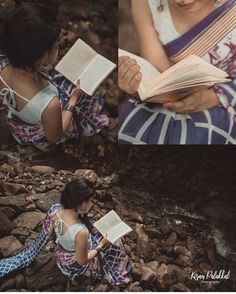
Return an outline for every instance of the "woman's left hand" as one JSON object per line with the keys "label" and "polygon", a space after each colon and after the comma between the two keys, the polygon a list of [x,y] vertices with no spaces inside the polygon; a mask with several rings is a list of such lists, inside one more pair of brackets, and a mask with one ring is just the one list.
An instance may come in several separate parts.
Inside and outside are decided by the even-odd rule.
{"label": "woman's left hand", "polygon": [[208,109],[212,108],[219,105],[219,100],[217,96],[213,90],[211,89],[203,89],[188,96],[181,100],[174,102],[168,102],[163,105],[172,111],[179,113],[185,114],[199,112]]}

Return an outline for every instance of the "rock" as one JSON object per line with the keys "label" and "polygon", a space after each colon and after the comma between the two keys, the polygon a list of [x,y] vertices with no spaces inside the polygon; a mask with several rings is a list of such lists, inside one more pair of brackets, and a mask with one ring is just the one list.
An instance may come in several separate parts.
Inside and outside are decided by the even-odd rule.
{"label": "rock", "polygon": [[159,265],[158,261],[151,261],[151,262],[144,264],[154,272],[156,273],[157,269]]}
{"label": "rock", "polygon": [[127,220],[130,221],[140,223],[142,224],[144,221],[142,217],[139,213],[133,211],[129,211],[129,212],[126,217]]}
{"label": "rock", "polygon": [[0,230],[0,237],[2,237],[8,235],[9,235],[10,231],[14,228],[14,225],[12,221],[6,216],[2,213],[0,211],[0,225],[1,223]]}
{"label": "rock", "polygon": [[95,172],[95,171],[87,169],[79,169],[74,172],[75,177],[76,176],[78,176],[83,177],[89,180],[92,184],[97,185],[103,184],[101,183],[103,182],[101,178],[99,178]]}
{"label": "rock", "polygon": [[49,166],[33,166],[29,169],[33,172],[41,174],[53,173],[55,172],[54,168],[53,168]]}
{"label": "rock", "polygon": [[3,281],[1,281],[0,288],[1,291],[5,291],[11,289],[12,287],[13,289],[15,285],[14,278],[9,278]]}
{"label": "rock", "polygon": [[105,284],[99,284],[95,286],[93,290],[93,292],[108,292],[109,290],[109,285]]}
{"label": "rock", "polygon": [[171,286],[170,291],[173,292],[191,292],[191,290],[186,286],[182,283],[178,283],[176,284]]}
{"label": "rock", "polygon": [[27,212],[23,213],[20,215],[13,221],[16,226],[19,227],[23,228],[27,228],[31,230],[34,230],[41,221],[45,219],[46,215],[46,214],[40,212],[36,212],[36,211],[34,212]]}
{"label": "rock", "polygon": [[141,288],[139,281],[138,283],[137,281],[135,282],[130,284],[128,290],[128,292],[143,292],[142,286]]}
{"label": "rock", "polygon": [[25,185],[12,183],[4,182],[0,182],[0,192],[1,192],[5,195],[15,195],[23,193],[27,193],[29,192]]}
{"label": "rock", "polygon": [[27,202],[24,196],[25,195],[17,195],[19,196],[14,196],[0,197],[0,206],[5,206],[14,208],[17,211],[23,211],[27,205]]}
{"label": "rock", "polygon": [[8,164],[9,163],[5,163],[0,166],[0,171],[4,172],[6,174],[11,172],[14,171],[14,167],[13,169],[12,165]]}
{"label": "rock", "polygon": [[0,252],[3,256],[4,257],[12,256],[13,255],[20,251],[24,247],[20,241],[16,238],[13,236],[7,236],[5,237],[0,239]]}
{"label": "rock", "polygon": [[165,245],[170,246],[174,245],[176,241],[177,237],[177,234],[174,232],[173,231],[167,239],[166,238]]}
{"label": "rock", "polygon": [[160,227],[160,229],[163,234],[167,234],[170,233],[171,229],[171,226],[168,220],[162,220],[159,229]]}
{"label": "rock", "polygon": [[13,208],[9,207],[0,207],[0,213],[2,213],[10,219],[12,220],[16,215],[16,212]]}
{"label": "rock", "polygon": [[150,268],[146,266],[142,266],[142,273],[141,280],[148,283],[152,283],[156,280],[156,276],[155,272],[150,269]]}
{"label": "rock", "polygon": [[53,190],[49,192],[48,191],[45,195],[43,192],[41,199],[40,197],[36,202],[36,207],[42,211],[46,212],[50,209],[52,205],[56,203],[60,203],[61,192],[56,191],[58,190]]}
{"label": "rock", "polygon": [[167,267],[167,275],[171,278],[175,279],[177,283],[178,282],[183,282],[189,278],[190,273],[191,269],[189,268],[184,268],[186,269],[181,268],[178,266],[174,264],[168,264]]}
{"label": "rock", "polygon": [[141,248],[145,248],[145,250],[148,246],[149,240],[148,236],[144,231],[144,226],[140,224],[136,224],[135,231],[136,229],[137,237],[137,245]]}
{"label": "rock", "polygon": [[[26,284],[26,288],[31,290],[34,291],[42,291],[54,286],[62,285],[66,284],[68,278],[63,274],[61,272],[59,268],[57,267],[56,262],[54,256],[49,255],[49,259],[48,261],[48,256],[41,254],[34,263],[27,268],[25,272]],[[45,265],[45,261],[47,261],[46,263]]]}
{"label": "rock", "polygon": [[29,232],[23,228],[15,228],[11,231],[11,235],[15,236],[18,239],[22,242],[24,242],[27,237],[29,236]]}
{"label": "rock", "polygon": [[134,263],[132,267],[132,275],[134,279],[134,280],[138,280],[139,281],[141,279],[142,275],[142,267],[140,263]]}
{"label": "rock", "polygon": [[191,253],[186,247],[178,245],[177,244],[174,248],[174,252],[180,255],[186,255],[190,257],[191,257]]}
{"label": "rock", "polygon": [[15,285],[16,289],[21,289],[25,287],[26,286],[25,279],[24,275],[20,274],[19,274],[15,276]]}
{"label": "rock", "polygon": [[157,270],[156,272],[157,280],[161,287],[164,288],[164,284],[163,279],[167,272],[167,265],[163,263]]}
{"label": "rock", "polygon": [[192,266],[192,255],[190,251],[185,247],[183,246],[175,245],[174,250],[175,253],[179,254],[179,258],[175,261],[180,265],[185,266]]}

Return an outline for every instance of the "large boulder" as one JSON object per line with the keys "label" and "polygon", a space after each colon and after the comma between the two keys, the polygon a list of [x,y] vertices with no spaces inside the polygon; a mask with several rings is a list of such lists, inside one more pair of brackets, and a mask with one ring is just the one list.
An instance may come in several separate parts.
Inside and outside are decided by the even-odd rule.
{"label": "large boulder", "polygon": [[27,212],[23,213],[20,215],[13,221],[16,226],[19,227],[23,228],[27,228],[31,230],[34,230],[42,220],[44,220],[46,216],[47,215],[41,212],[33,211],[35,212]]}
{"label": "large boulder", "polygon": [[13,236],[7,236],[1,239],[0,240],[0,252],[3,257],[6,257],[11,256],[20,251],[24,247],[22,243],[16,238]]}
{"label": "large boulder", "polygon": [[14,196],[0,197],[0,206],[3,207],[10,207],[17,211],[24,211],[26,206],[27,206],[27,201],[24,195],[16,195],[18,196]]}
{"label": "large boulder", "polygon": [[63,274],[61,272],[56,264],[55,257],[47,254],[41,254],[37,259],[31,266],[27,268],[25,273],[26,281],[26,285],[27,289],[34,291],[42,291],[56,285],[62,285],[66,284],[67,280],[67,277]]}
{"label": "large boulder", "polygon": [[24,186],[26,185],[12,183],[6,182],[0,182],[0,192],[1,192],[5,195],[16,195],[24,193],[28,193],[30,191]]}

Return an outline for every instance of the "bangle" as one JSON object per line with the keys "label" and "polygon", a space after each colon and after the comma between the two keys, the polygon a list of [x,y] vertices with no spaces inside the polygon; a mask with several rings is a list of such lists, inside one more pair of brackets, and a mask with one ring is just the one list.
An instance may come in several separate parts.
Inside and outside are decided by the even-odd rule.
{"label": "bangle", "polygon": [[102,252],[102,248],[100,247],[95,247],[97,248],[93,249],[97,251],[97,253],[98,255],[101,250]]}
{"label": "bangle", "polygon": [[72,105],[68,103],[64,106],[64,110],[66,110],[72,112],[74,111],[75,105]]}

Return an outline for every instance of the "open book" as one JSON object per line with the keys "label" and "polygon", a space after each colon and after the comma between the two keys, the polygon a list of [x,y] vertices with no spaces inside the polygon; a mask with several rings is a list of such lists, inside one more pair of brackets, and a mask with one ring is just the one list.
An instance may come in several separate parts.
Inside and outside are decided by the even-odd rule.
{"label": "open book", "polygon": [[107,239],[112,243],[113,243],[120,238],[128,233],[132,231],[132,228],[125,224],[116,213],[114,210],[112,210],[108,213],[95,223],[94,222],[94,227]]}
{"label": "open book", "polygon": [[143,58],[134,54],[128,52],[121,49],[119,49],[119,56],[128,56],[131,58],[136,60],[142,74],[142,79],[138,91],[139,96],[142,101],[146,100],[147,101],[157,102],[153,96],[174,92],[178,93],[191,88],[195,89],[212,86],[217,83],[223,83],[231,80],[227,79],[228,74],[195,55],[191,55],[174,65],[164,72],[160,73],[153,65]]}
{"label": "open book", "polygon": [[113,70],[116,66],[116,65],[98,53],[83,41],[79,38],[74,45],[70,49],[57,65],[55,69],[59,72],[74,84],[77,84],[78,79],[80,79],[80,86],[83,91],[92,96],[96,89]]}

